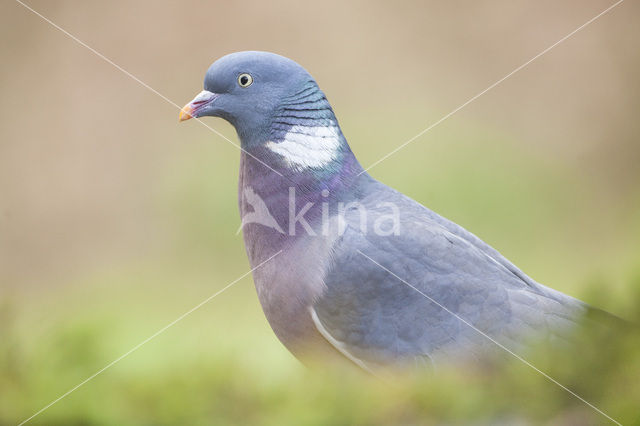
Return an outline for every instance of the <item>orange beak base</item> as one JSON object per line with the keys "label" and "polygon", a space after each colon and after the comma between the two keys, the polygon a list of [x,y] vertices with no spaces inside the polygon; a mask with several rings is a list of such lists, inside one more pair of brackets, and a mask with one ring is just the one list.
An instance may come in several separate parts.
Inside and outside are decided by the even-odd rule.
{"label": "orange beak base", "polygon": [[199,116],[198,112],[204,109],[219,96],[218,94],[204,90],[203,90],[190,102],[181,109],[179,116],[179,122],[185,121]]}
{"label": "orange beak base", "polygon": [[179,114],[179,122],[185,121],[190,119],[193,118],[193,114],[194,110],[191,104],[186,104],[181,110]]}

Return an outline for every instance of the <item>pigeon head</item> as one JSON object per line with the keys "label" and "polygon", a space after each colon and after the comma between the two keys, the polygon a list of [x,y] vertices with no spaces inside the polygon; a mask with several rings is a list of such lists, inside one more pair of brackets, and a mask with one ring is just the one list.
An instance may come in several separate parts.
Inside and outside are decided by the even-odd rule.
{"label": "pigeon head", "polygon": [[266,135],[278,111],[292,96],[310,86],[318,87],[309,73],[294,61],[273,53],[253,51],[231,53],[215,61],[207,70],[204,81],[204,90],[181,110],[180,121],[203,116],[220,117],[231,123],[237,130],[244,143],[246,139],[252,140]]}
{"label": "pigeon head", "polygon": [[301,171],[305,169],[325,170],[330,169],[338,170],[340,163],[352,154],[342,134],[331,106],[311,75],[302,67],[290,59],[268,52],[247,51],[230,54],[219,59],[210,66],[205,76],[203,90],[180,111],[180,122],[195,117],[213,116],[223,118],[234,126],[245,150],[259,150],[258,155],[266,157],[273,166]]}

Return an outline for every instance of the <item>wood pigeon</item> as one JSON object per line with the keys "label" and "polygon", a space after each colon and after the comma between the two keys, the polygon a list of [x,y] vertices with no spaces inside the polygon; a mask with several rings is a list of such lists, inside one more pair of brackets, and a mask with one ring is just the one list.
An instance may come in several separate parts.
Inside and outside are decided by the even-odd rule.
{"label": "wood pigeon", "polygon": [[272,53],[249,51],[229,54],[214,62],[205,74],[204,89],[180,112],[180,121],[203,116],[222,117],[234,126],[241,142],[239,205],[244,240],[261,306],[275,334],[292,353],[303,360],[313,355],[333,353],[369,371],[395,365],[436,364],[447,359],[476,357],[499,348],[517,352],[526,347],[531,339],[564,340],[590,308],[580,301],[535,282],[493,248],[468,231],[371,177],[361,166],[346,141],[329,102],[311,75],[294,61]]}

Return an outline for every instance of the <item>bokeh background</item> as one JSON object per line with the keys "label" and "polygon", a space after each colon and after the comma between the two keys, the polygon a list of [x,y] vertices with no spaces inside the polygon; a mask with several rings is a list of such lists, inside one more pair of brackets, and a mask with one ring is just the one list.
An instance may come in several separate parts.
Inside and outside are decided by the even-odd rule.
{"label": "bokeh background", "polygon": [[[0,5],[0,424],[17,424],[248,270],[236,208],[237,149],[196,122],[177,123],[177,109],[12,0]],[[640,94],[639,3],[626,1],[373,169],[372,175],[478,234],[538,281],[628,319],[638,319],[640,284]],[[295,59],[315,76],[335,108],[344,132],[363,165],[369,165],[612,4],[604,0],[563,1],[260,2],[30,1],[29,5],[181,106],[200,91],[205,70],[214,59],[237,50],[269,50]],[[602,424],[607,419],[517,361],[500,367],[401,378],[391,384],[332,369],[320,373],[303,368],[274,337],[262,313],[249,276],[32,420],[33,424],[325,424],[533,423]],[[631,335],[605,336],[581,356],[553,356],[536,360],[559,380],[621,422],[639,424],[640,345]],[[235,131],[223,121],[209,118],[209,124],[236,142]]]}

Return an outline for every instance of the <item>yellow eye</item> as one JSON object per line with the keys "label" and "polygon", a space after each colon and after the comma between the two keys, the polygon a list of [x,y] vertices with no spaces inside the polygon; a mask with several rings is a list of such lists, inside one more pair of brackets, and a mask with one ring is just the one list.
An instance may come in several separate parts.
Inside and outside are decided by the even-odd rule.
{"label": "yellow eye", "polygon": [[239,75],[237,80],[239,85],[244,88],[245,88],[251,85],[253,81],[253,79],[251,75],[247,73],[243,73]]}

